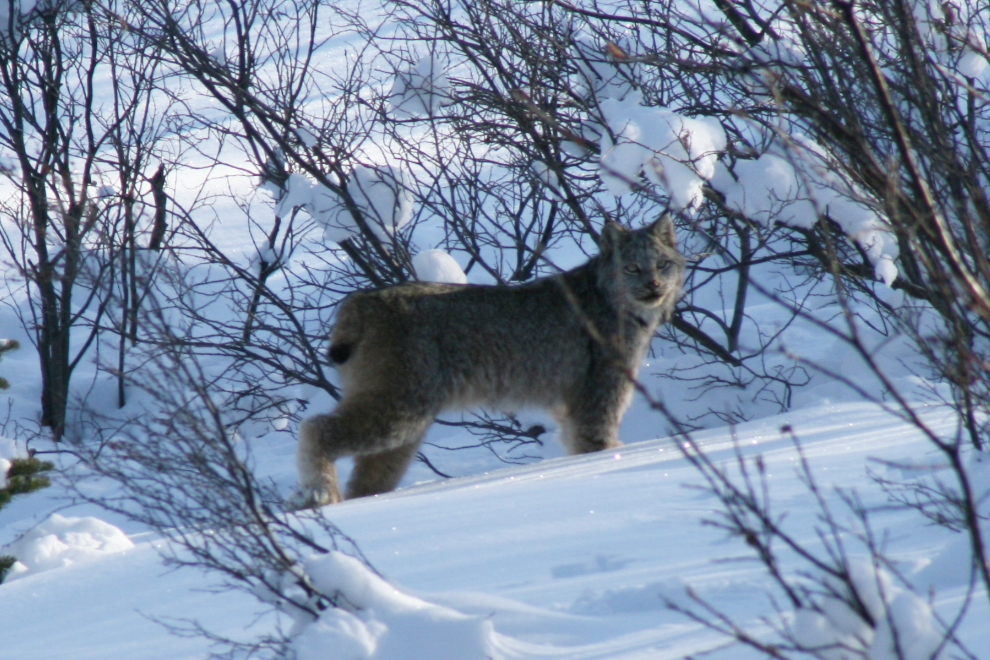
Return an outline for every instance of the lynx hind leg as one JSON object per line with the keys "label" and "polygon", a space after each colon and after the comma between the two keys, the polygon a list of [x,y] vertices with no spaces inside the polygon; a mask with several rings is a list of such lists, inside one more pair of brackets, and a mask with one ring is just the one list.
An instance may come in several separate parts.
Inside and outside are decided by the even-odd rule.
{"label": "lynx hind leg", "polygon": [[304,421],[300,428],[300,438],[297,457],[301,486],[301,497],[313,507],[342,500],[334,462],[337,458],[350,455],[356,458],[355,472],[350,481],[348,498],[389,491],[398,483],[426,430],[433,421],[434,413],[402,407],[377,393],[373,395],[345,398],[331,414],[314,416]]}
{"label": "lynx hind leg", "polygon": [[300,490],[289,502],[290,507],[294,509],[311,508],[339,502],[342,498],[335,461],[325,451],[321,438],[322,421],[330,415],[320,415],[303,421],[299,430],[299,441],[296,458],[300,482]]}
{"label": "lynx hind leg", "polygon": [[346,491],[347,499],[380,494],[394,490],[401,480],[418,449],[421,442],[417,441],[406,444],[394,449],[372,454],[359,455],[355,457],[355,464]]}

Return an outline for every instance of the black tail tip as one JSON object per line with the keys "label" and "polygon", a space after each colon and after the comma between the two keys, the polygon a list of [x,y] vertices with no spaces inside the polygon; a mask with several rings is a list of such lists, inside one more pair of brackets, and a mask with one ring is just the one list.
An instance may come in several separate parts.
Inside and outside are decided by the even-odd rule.
{"label": "black tail tip", "polygon": [[351,357],[353,350],[353,345],[349,344],[335,344],[330,346],[328,354],[331,364],[339,365],[344,363]]}

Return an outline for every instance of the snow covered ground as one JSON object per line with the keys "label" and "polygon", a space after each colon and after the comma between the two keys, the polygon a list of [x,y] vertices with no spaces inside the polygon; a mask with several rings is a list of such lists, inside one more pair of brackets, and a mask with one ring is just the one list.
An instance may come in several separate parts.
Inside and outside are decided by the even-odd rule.
{"label": "snow covered ground", "polygon": [[[470,658],[480,651],[504,658],[678,658],[723,646],[725,639],[665,607],[666,601],[687,605],[686,588],[759,632],[761,616],[772,616],[770,579],[741,542],[706,524],[719,505],[671,440],[662,439],[629,444],[616,453],[548,459],[526,466],[500,468],[468,477],[412,485],[389,495],[343,503],[326,509],[326,515],[354,540],[392,587],[339,556],[316,558],[310,572],[320,576],[320,562],[335,562],[325,573],[366,582],[364,620],[346,612],[307,628],[296,645],[301,658]],[[0,543],[8,543],[40,523],[13,546],[28,568],[0,585],[3,659],[127,657],[131,660],[202,658],[211,650],[206,639],[171,636],[159,622],[193,619],[217,634],[246,639],[270,630],[275,623],[270,609],[241,592],[211,593],[216,578],[191,569],[164,571],[157,552],[163,540],[91,505],[67,505],[58,486],[16,499],[0,512]],[[774,499],[793,534],[813,546],[817,521],[813,498],[796,477],[797,455],[782,427],[788,424],[800,438],[820,486],[856,489],[867,506],[883,505],[885,498],[865,477],[872,457],[919,464],[931,458],[929,445],[913,429],[872,404],[848,403],[817,406],[736,426],[697,433],[695,440],[716,463],[732,463],[736,451],[764,457]],[[888,553],[924,593],[933,587],[935,611],[950,619],[966,591],[966,572],[959,562],[961,539],[941,528],[924,526],[912,512],[880,509],[873,518],[874,529],[888,532]],[[253,441],[256,462],[287,491],[293,486],[293,440],[289,434],[271,434]],[[959,633],[972,651],[990,648],[986,599],[978,597]],[[734,645],[712,657],[757,657],[755,653]],[[929,415],[933,428],[950,431],[952,420]]]}
{"label": "snow covered ground", "polygon": [[[540,461],[508,467],[485,450],[433,451],[456,478],[441,481],[423,464],[415,464],[397,492],[327,507],[324,514],[354,540],[385,582],[346,556],[331,554],[306,559],[306,569],[320,589],[345,591],[358,611],[327,610],[316,623],[293,630],[299,660],[471,660],[475,658],[659,659],[688,657],[743,658],[760,656],[668,607],[693,607],[687,589],[757,635],[770,634],[765,618],[803,624],[805,639],[831,639],[821,621],[791,612],[748,546],[711,525],[721,505],[668,434],[664,419],[639,397],[624,421],[621,434],[629,444],[614,453],[564,458],[546,417],[524,413],[550,428]],[[143,526],[92,504],[73,503],[58,474],[70,473],[111,494],[117,485],[83,473],[72,455],[38,439],[30,447],[58,465],[53,487],[15,498],[0,510],[0,553],[20,560],[0,587],[0,660],[82,659],[173,660],[206,658],[215,648],[207,637],[171,635],[165,624],[194,620],[215,635],[251,641],[293,622],[248,594],[221,589],[219,576],[188,568],[165,569],[159,554],[168,541]],[[815,478],[840,521],[856,522],[833,488],[859,495],[887,555],[916,592],[886,584],[888,602],[899,602],[912,658],[929,657],[933,616],[950,623],[967,602],[969,606],[955,633],[974,656],[990,658],[990,610],[986,593],[968,594],[967,539],[890,503],[867,472],[898,479],[940,470],[931,444],[910,424],[820,374],[794,395],[792,412],[774,415],[772,406],[752,406],[761,417],[740,425],[698,431],[692,438],[717,465],[732,466],[738,456],[763,458],[774,507],[788,532],[811,548],[821,549],[819,505],[801,479],[791,433],[799,438]],[[37,356],[12,307],[0,304],[0,337],[18,339],[22,348],[4,356],[0,370],[13,384],[0,400],[0,460],[23,455],[24,444],[12,441],[37,426],[41,385]],[[880,390],[854,351],[812,325],[796,322],[783,337],[789,348],[874,393]],[[660,339],[641,379],[669,405],[690,418],[718,405],[717,396],[732,406],[731,391],[699,397],[680,381],[657,378],[692,358],[667,352]],[[245,439],[258,473],[287,497],[296,487],[294,427]],[[897,386],[915,400],[931,385],[914,374],[906,341],[875,336],[879,359]],[[113,410],[114,383],[85,361],[75,376],[75,395],[98,409]],[[424,277],[455,280],[465,277],[451,257],[425,247],[414,267]],[[217,240],[233,253],[257,254],[247,227],[227,218]],[[956,422],[941,409],[918,404],[924,419],[935,432],[952,433]],[[799,558],[781,548],[782,571],[797,583],[808,580]],[[429,441],[450,447],[470,441],[448,427],[434,426]],[[749,311],[761,324],[774,325],[781,310],[756,300]],[[974,469],[978,487],[990,492],[990,469]],[[871,660],[891,658],[878,632]],[[312,193],[312,182],[298,180],[295,203]],[[850,539],[849,556],[866,558],[865,548]],[[332,407],[328,395],[312,399],[313,410]],[[139,411],[148,399],[133,395],[127,409]],[[401,202],[394,226],[409,218]]]}

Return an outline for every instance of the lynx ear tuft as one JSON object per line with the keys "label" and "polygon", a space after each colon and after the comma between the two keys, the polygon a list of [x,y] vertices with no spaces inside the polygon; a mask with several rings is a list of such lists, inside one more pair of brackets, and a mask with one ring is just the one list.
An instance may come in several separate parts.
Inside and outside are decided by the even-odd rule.
{"label": "lynx ear tuft", "polygon": [[669,213],[665,213],[651,225],[647,228],[649,232],[662,241],[672,247],[676,247],[677,240],[674,222],[672,217]]}
{"label": "lynx ear tuft", "polygon": [[601,253],[607,253],[613,250],[618,244],[623,236],[629,231],[616,222],[610,221],[605,224],[599,240],[599,248]]}

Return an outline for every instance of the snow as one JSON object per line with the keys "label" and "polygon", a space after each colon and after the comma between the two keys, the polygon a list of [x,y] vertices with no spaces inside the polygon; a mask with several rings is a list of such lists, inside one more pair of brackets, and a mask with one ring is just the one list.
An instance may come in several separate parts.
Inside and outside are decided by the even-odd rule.
{"label": "snow", "polygon": [[263,265],[270,267],[280,262],[280,256],[276,250],[271,246],[267,239],[266,239],[257,251],[257,253],[252,257],[251,262],[259,274]]}
{"label": "snow", "polygon": [[737,180],[733,181],[727,171],[720,171],[720,176],[712,180],[713,186],[725,195],[727,206],[755,220],[767,224],[776,219],[791,226],[809,228],[817,222],[819,213],[810,199],[799,200],[795,199],[800,187],[797,175],[792,166],[783,158],[770,154],[764,154],[755,160],[737,162],[733,170]]}
{"label": "snow", "polygon": [[383,240],[389,240],[395,232],[409,222],[412,216],[414,182],[407,172],[395,166],[386,165],[375,167],[357,167],[352,173],[348,188],[356,204],[370,221],[373,231]]}
{"label": "snow", "polygon": [[466,284],[468,280],[466,275],[457,262],[449,253],[440,249],[424,250],[412,257],[412,263],[418,280],[426,282],[436,282],[458,284]]}
{"label": "snow", "polygon": [[[867,653],[870,660],[918,660],[935,658],[942,637],[937,632],[931,606],[915,594],[897,587],[889,573],[884,569],[861,560],[852,563],[850,569],[856,589],[869,614],[878,624],[875,631],[844,603],[830,596],[823,597],[819,612],[802,608],[795,617],[795,639],[810,648],[823,648],[822,655],[825,660],[840,660],[849,656],[845,648]],[[842,585],[834,583],[834,588],[838,594],[846,591]]]}
{"label": "snow", "polygon": [[395,77],[388,98],[392,111],[397,118],[404,118],[434,115],[445,105],[451,102],[449,84],[443,64],[434,56],[428,56],[421,59],[411,70],[398,73]]}
{"label": "snow", "polygon": [[195,570],[164,573],[155,543],[141,542],[132,550],[109,555],[87,562],[28,576],[0,585],[0,609],[4,623],[0,633],[0,644],[4,660],[36,660],[47,657],[69,660],[91,660],[108,657],[149,660],[182,660],[205,659],[209,654],[209,646],[200,639],[187,639],[167,634],[161,624],[148,618],[157,614],[175,619],[191,615],[214,631],[235,636],[249,630],[258,607],[241,595],[203,591],[218,584]]}
{"label": "snow", "polygon": [[[10,27],[13,37],[17,38],[21,21],[31,13],[39,4],[38,0],[6,0],[0,4],[0,30],[6,31]],[[0,33],[0,39],[6,39],[5,33]],[[12,12],[14,20],[11,21]]]}
{"label": "snow", "polygon": [[[556,200],[562,200],[563,198],[560,193],[560,187],[559,180],[556,173],[545,163],[541,161],[534,161],[530,166],[538,181],[545,186],[549,197]],[[574,145],[573,141],[566,144]]]}
{"label": "snow", "polygon": [[965,77],[976,78],[980,76],[987,70],[988,66],[987,58],[979,52],[967,48],[959,61],[958,68],[958,72]]}
{"label": "snow", "polygon": [[[378,238],[386,242],[412,218],[414,181],[407,172],[395,166],[385,165],[381,166],[358,166],[352,171],[346,188],[372,230]],[[324,227],[324,237],[327,241],[339,243],[353,236],[357,230],[357,223],[341,197],[331,189],[299,173],[293,173],[288,178],[284,188],[276,196],[275,214],[286,218],[293,208],[300,207]]]}
{"label": "snow", "polygon": [[612,194],[619,196],[630,193],[641,172],[652,182],[663,187],[670,196],[672,205],[677,210],[696,207],[703,199],[703,183],[714,175],[718,154],[725,148],[726,138],[720,126],[713,122],[686,117],[666,108],[645,106],[640,92],[632,92],[620,100],[612,98],[604,100],[601,107],[607,125],[615,139],[604,130],[601,139],[600,174],[602,182]]}
{"label": "snow", "polygon": [[100,186],[95,196],[99,199],[103,199],[117,195],[118,193],[117,189],[112,185],[107,184]]}
{"label": "snow", "polygon": [[[723,639],[667,609],[666,602],[689,604],[686,587],[759,629],[758,617],[772,615],[769,577],[753,562],[728,561],[747,555],[745,548],[706,524],[718,502],[699,487],[703,481],[669,439],[633,443],[611,453],[546,459],[530,465],[497,469],[456,479],[415,484],[425,473],[414,471],[398,492],[331,506],[324,512],[354,539],[383,579],[352,558],[336,552],[304,558],[305,570],[323,593],[343,593],[344,608],[325,610],[316,622],[297,622],[292,646],[302,660],[520,658],[676,658],[721,646]],[[205,658],[210,643],[172,636],[144,617],[198,619],[218,631],[241,636],[260,608],[246,593],[209,594],[195,589],[204,585],[200,572],[186,568],[162,573],[156,551],[163,541],[139,529],[129,529],[130,542],[113,526],[88,516],[44,513],[48,507],[64,507],[51,488],[20,499],[42,524],[16,543],[40,554],[43,538],[53,535],[69,549],[45,565],[0,584],[0,604],[5,660],[40,659],[36,639],[54,629],[59,633],[46,639],[43,657],[86,658],[125,649],[128,659]],[[919,432],[874,404],[820,405],[728,428],[699,432],[693,439],[718,463],[732,460],[736,449],[763,456],[776,500],[788,511],[787,520],[799,534],[811,535],[816,522],[813,500],[795,476],[796,451],[780,427],[788,424],[798,435],[822,485],[856,489],[869,507],[885,503],[864,473],[871,457],[924,459],[932,453]],[[912,580],[933,582],[935,598],[931,606],[881,572],[879,584],[866,559],[855,565],[856,580],[873,612],[889,602],[892,621],[871,637],[857,619],[835,602],[822,602],[824,614],[796,611],[793,628],[804,641],[847,639],[857,634],[876,660],[887,660],[891,624],[912,645],[911,660],[931,648],[932,613],[948,616],[967,586],[929,568],[942,560],[957,561],[961,539],[941,528],[929,528],[906,511],[887,509],[872,521],[878,529],[897,530],[889,549]],[[275,434],[250,441],[265,469],[287,493],[294,484],[291,434]],[[986,598],[977,597],[959,633],[974,649],[990,643],[990,632],[978,623],[987,616]],[[953,421],[934,409],[924,417],[936,432],[951,432]],[[118,593],[93,607],[76,608],[94,593]],[[713,658],[757,657],[744,649],[732,647]],[[270,614],[252,623],[263,630],[273,625]],[[0,510],[0,525],[9,524],[13,514]]]}
{"label": "snow", "polygon": [[40,523],[7,548],[7,552],[18,558],[5,581],[21,578],[28,574],[51,570],[94,559],[108,553],[114,553],[133,548],[134,544],[120,529],[97,518],[89,516],[83,518],[67,517],[53,512],[46,520]]}
{"label": "snow", "polygon": [[[950,473],[923,434],[882,404],[867,402],[840,383],[819,376],[795,392],[791,411],[772,415],[757,406],[750,422],[698,431],[691,438],[717,466],[761,456],[782,525],[814,549],[819,539],[820,511],[798,472],[801,459],[784,427],[796,433],[824,497],[848,518],[835,489],[857,493],[894,567],[876,567],[853,533],[847,539],[855,587],[878,625],[873,629],[835,597],[820,593],[812,608],[789,608],[746,544],[711,525],[722,505],[681,451],[664,419],[638,396],[619,433],[628,444],[610,453],[562,457],[552,421],[536,462],[508,467],[483,449],[445,452],[443,467],[459,477],[443,480],[416,463],[395,493],[336,504],[321,512],[353,539],[375,570],[339,551],[297,558],[320,592],[340,595],[340,606],[310,615],[278,613],[263,597],[224,589],[221,577],[188,567],[164,570],[161,556],[182,552],[165,537],[121,515],[76,500],[63,479],[40,491],[17,496],[0,510],[0,553],[19,559],[0,587],[0,644],[3,660],[118,658],[129,660],[202,659],[217,649],[203,636],[175,636],[159,623],[194,620],[215,634],[249,641],[287,629],[300,660],[468,660],[472,658],[670,659],[688,656],[732,660],[760,657],[670,608],[695,606],[688,589],[757,635],[773,636],[766,623],[780,613],[796,639],[810,645],[844,644],[877,660],[892,658],[895,639],[910,660],[932,657],[944,621],[953,621],[967,607],[954,633],[980,656],[990,645],[988,598],[980,586],[970,601],[970,540],[891,503],[869,474],[930,484],[951,483]],[[581,69],[586,91],[606,98],[602,151],[598,172],[610,192],[622,196],[644,181],[664,189],[676,209],[694,209],[707,181],[725,195],[727,204],[757,220],[809,228],[825,211],[867,252],[879,280],[889,286],[897,276],[897,247],[883,221],[858,194],[824,175],[815,145],[800,140],[726,167],[723,129],[665,108],[643,106],[642,97],[600,62]],[[0,305],[3,334],[18,332],[22,349],[4,355],[3,374],[16,374],[9,392],[12,414],[0,418],[0,436],[23,432],[43,459],[56,461],[56,473],[81,479],[89,491],[119,496],[118,485],[87,473],[64,448],[36,436],[41,378],[36,356],[13,308]],[[415,191],[410,173],[383,158],[352,170],[346,188],[383,242],[413,224]],[[869,335],[864,340],[934,433],[950,436],[958,423],[931,400],[947,386],[918,375],[904,339]],[[296,489],[295,424],[285,417],[242,430],[239,444],[259,477],[287,495]],[[274,213],[283,216],[300,207],[319,224],[327,241],[339,242],[355,235],[355,220],[332,189],[297,171],[275,195]],[[809,323],[797,321],[781,335],[791,353],[816,361],[872,393],[881,390],[854,350]],[[396,115],[433,114],[447,102],[449,82],[439,62],[429,56],[394,78],[390,101]],[[684,360],[659,339],[640,376],[645,388],[679,411],[694,412],[735,400],[715,392],[698,402],[696,393],[664,377]],[[411,258],[418,280],[466,283],[465,271],[447,251],[427,248]],[[74,399],[109,411],[110,377],[85,358],[76,369]],[[231,223],[223,227],[225,244],[256,263],[290,259]],[[990,468],[983,454],[965,456],[974,491],[985,507],[990,499]],[[794,584],[806,584],[813,573],[792,554],[782,551],[780,568]],[[442,447],[472,443],[464,433],[435,425],[427,440]],[[23,441],[0,437],[0,470],[28,452]],[[554,195],[560,182],[545,163],[533,162],[533,176]],[[785,48],[764,55],[770,73],[775,62],[798,63],[804,54]],[[958,64],[961,75],[982,74],[987,62],[968,52]],[[308,385],[294,388],[313,409],[334,405]],[[775,309],[757,302],[748,309],[757,322],[773,327]],[[295,132],[303,146],[315,147],[317,135],[300,126]],[[127,407],[138,412],[151,403],[135,393]],[[849,656],[834,649],[822,651],[826,659]],[[591,124],[583,130],[591,138],[603,128]]]}
{"label": "snow", "polygon": [[873,265],[876,278],[889,287],[896,279],[898,270],[895,261],[900,254],[896,239],[882,218],[871,208],[857,191],[848,189],[820,163],[821,149],[805,136],[795,136],[794,141],[784,146],[777,144],[754,160],[737,160],[730,171],[724,161],[718,162],[711,180],[712,187],[723,194],[728,207],[764,224],[777,223],[809,230],[817,221],[824,212],[839,225],[844,233],[860,245]]}
{"label": "snow", "polygon": [[7,488],[7,473],[11,466],[11,459],[27,458],[28,454],[22,442],[0,436],[0,488]]}
{"label": "snow", "polygon": [[356,612],[338,608],[325,611],[315,623],[307,627],[293,642],[299,660],[326,660],[328,655],[356,660],[433,660],[446,657],[467,660],[484,660],[495,656],[494,628],[491,622],[482,617],[466,615],[446,607],[435,605],[403,593],[380,577],[374,574],[358,560],[338,552],[311,557],[306,563],[307,573],[324,593],[343,593]]}
{"label": "snow", "polygon": [[318,143],[318,138],[316,134],[307,128],[303,127],[295,129],[296,134],[302,144],[307,147],[312,148]]}

